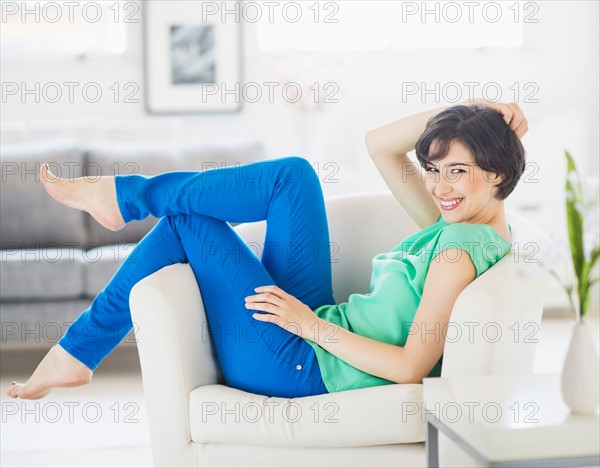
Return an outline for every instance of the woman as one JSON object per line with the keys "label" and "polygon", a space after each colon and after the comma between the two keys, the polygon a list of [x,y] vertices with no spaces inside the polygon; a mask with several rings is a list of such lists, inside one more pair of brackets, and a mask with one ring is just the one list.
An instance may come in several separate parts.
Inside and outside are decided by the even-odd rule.
{"label": "woman", "polygon": [[[503,200],[512,192],[525,168],[525,153],[520,140],[527,131],[527,121],[518,105],[477,100],[409,115],[367,133],[366,142],[369,153],[396,198],[422,229],[389,252],[374,257],[370,294],[352,294],[346,303],[336,305],[333,297],[327,220],[320,183],[308,161],[299,157],[288,157],[202,172],[172,172],[153,176],[131,175],[67,181],[51,174],[43,163],[39,175],[49,195],[65,205],[87,211],[104,227],[116,231],[132,220],[142,220],[150,214],[161,219],[138,244],[107,285],[44,358],[26,384],[13,382],[6,395],[28,399],[42,398],[53,388],[89,384],[94,370],[132,328],[128,302],[131,288],[141,279],[172,263],[188,262],[198,280],[216,353],[227,384],[233,387],[270,396],[299,397],[392,383],[420,383],[425,376],[440,376],[446,328],[454,302],[465,287],[510,251],[510,227],[506,223]],[[238,223],[266,220],[267,224],[263,255],[259,261],[226,221]],[[414,148],[423,171],[405,155]]]}

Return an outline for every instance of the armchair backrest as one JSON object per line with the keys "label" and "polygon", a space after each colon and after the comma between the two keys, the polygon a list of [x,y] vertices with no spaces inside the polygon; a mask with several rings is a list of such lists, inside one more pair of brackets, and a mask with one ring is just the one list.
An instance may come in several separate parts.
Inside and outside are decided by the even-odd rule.
{"label": "armchair backrest", "polygon": [[[549,279],[548,275],[523,276],[520,266],[524,260],[518,253],[531,254],[530,261],[535,258],[535,249],[549,240],[539,228],[516,213],[505,210],[513,234],[513,247],[510,253],[470,284],[459,296],[454,306],[447,332],[441,376],[532,373],[545,293]],[[336,303],[345,302],[352,293],[369,293],[373,256],[389,251],[410,235],[418,231],[418,226],[390,192],[373,192],[344,195],[327,198],[325,202],[329,224],[332,259],[333,289]],[[262,246],[267,223],[263,222],[238,225],[234,228],[246,242],[254,242]]]}
{"label": "armchair backrest", "polygon": [[[540,328],[545,296],[551,276],[540,269],[533,275],[524,273],[523,263],[536,263],[540,261],[540,253],[550,241],[540,228],[518,214],[505,209],[507,220],[512,229],[512,245],[509,253],[469,285],[459,296],[454,306],[451,319],[457,326],[451,338],[450,328],[446,338],[442,376],[501,374],[528,374],[533,372],[535,354],[540,336]],[[461,338],[457,332],[462,332]]]}

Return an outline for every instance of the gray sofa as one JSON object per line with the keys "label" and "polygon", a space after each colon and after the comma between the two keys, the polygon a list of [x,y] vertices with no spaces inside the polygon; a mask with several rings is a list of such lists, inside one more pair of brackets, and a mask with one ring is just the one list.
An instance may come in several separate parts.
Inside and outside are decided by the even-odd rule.
{"label": "gray sofa", "polygon": [[[106,140],[80,141],[69,139],[56,139],[29,143],[2,145],[0,153],[2,167],[0,191],[0,308],[2,348],[29,347],[50,347],[61,337],[70,323],[91,304],[92,299],[102,290],[136,244],[158,221],[153,217],[133,222],[116,233],[105,229],[86,213],[60,204],[47,195],[38,178],[40,163],[48,162],[53,172],[64,177],[73,177],[139,173],[148,175],[177,170],[206,170],[265,159],[264,148],[260,142],[243,142],[220,144],[208,144],[202,141],[151,141],[127,143]],[[134,343],[131,333],[122,343]]]}

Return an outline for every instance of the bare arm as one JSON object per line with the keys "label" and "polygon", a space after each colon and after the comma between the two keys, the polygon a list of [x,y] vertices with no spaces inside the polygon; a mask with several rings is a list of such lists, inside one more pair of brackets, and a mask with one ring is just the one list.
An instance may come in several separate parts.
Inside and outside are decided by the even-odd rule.
{"label": "bare arm", "polygon": [[425,129],[426,123],[428,119],[445,109],[452,106],[466,103],[468,101],[465,101],[454,104],[450,104],[407,115],[368,132],[365,137],[365,141],[370,155],[373,156],[387,155],[394,156],[400,156],[414,150],[416,142]]}
{"label": "bare arm", "polygon": [[[363,372],[397,383],[420,383],[431,371],[442,355],[445,342],[445,333],[454,304],[459,295],[469,283],[473,281],[476,275],[475,267],[466,251],[458,249],[447,249],[433,259],[429,267],[424,285],[423,294],[412,323],[416,325],[416,329],[411,329],[404,346],[381,342],[352,332],[320,318],[305,304],[275,285],[268,285],[255,288],[257,295],[246,296],[246,308],[267,312],[253,314],[253,318],[262,321],[271,322],[305,339],[315,342],[322,348]],[[439,333],[421,334],[421,330],[435,330]]]}
{"label": "bare arm", "polygon": [[[312,335],[306,337],[317,343],[323,348],[349,364],[369,374],[398,383],[422,383],[422,379],[429,374],[442,355],[445,342],[447,327],[456,299],[468,284],[474,280],[476,275],[475,268],[466,251],[455,249],[448,249],[432,261],[426,279],[422,298],[413,321],[413,326],[404,347],[381,342],[356,334],[320,318],[316,319],[316,326],[310,326]],[[423,333],[424,330],[431,331],[435,329],[435,333]]]}
{"label": "bare arm", "polygon": [[422,229],[437,221],[440,215],[440,209],[426,189],[424,172],[420,166],[409,158],[407,153],[414,150],[416,142],[424,131],[428,119],[445,109],[454,105],[461,105],[476,104],[492,108],[502,113],[505,121],[520,139],[528,132],[528,123],[520,107],[515,103],[501,103],[489,102],[482,98],[464,100],[455,104],[447,105],[408,115],[367,132],[365,139],[367,149],[375,165],[395,197],[415,222]]}
{"label": "bare arm", "polygon": [[[367,132],[365,139],[367,149],[375,165],[395,197],[420,228],[424,228],[437,221],[441,211],[425,188],[425,178],[424,173],[419,164],[414,162],[408,157],[407,153],[413,150],[418,139],[424,131],[428,119],[456,103],[408,115]],[[457,104],[468,104],[468,99]]]}

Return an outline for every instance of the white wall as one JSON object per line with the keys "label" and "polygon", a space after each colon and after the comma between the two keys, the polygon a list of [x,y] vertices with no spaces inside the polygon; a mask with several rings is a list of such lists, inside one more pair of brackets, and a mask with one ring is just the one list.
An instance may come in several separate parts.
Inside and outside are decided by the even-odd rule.
{"label": "white wall", "polygon": [[[540,1],[539,24],[525,23],[525,44],[519,49],[492,48],[480,50],[361,51],[336,54],[342,68],[335,78],[340,87],[339,103],[325,105],[323,124],[326,129],[322,149],[330,160],[343,160],[364,157],[362,138],[366,130],[378,124],[405,114],[439,104],[430,98],[425,103],[416,97],[403,104],[400,82],[415,82],[440,83],[473,81],[499,83],[508,99],[511,95],[508,87],[514,83],[536,82],[539,87],[539,104],[522,104],[532,120],[546,116],[549,111],[582,113],[585,136],[580,149],[588,155],[591,168],[598,168],[598,103],[598,3],[585,1]],[[2,81],[28,82],[75,81],[83,83],[95,81],[107,86],[114,82],[136,82],[143,90],[143,61],[142,22],[128,25],[129,51],[122,57],[91,57],[83,61],[72,59],[2,59]],[[294,128],[294,106],[280,100],[276,103],[246,104],[242,114],[227,115],[189,116],[178,118],[187,130],[182,135],[225,137],[233,134],[261,138],[267,143],[272,154],[281,154],[298,151]],[[87,117],[123,120],[156,120],[165,118],[146,115],[142,101],[138,104],[114,103],[107,99],[91,105],[80,99],[73,103],[34,103],[30,97],[25,105],[13,97],[2,105],[2,121],[41,119],[79,119]],[[255,25],[246,22],[244,26],[245,48],[244,76],[246,81],[262,82],[275,79],[269,54],[256,51]],[[314,73],[315,81],[323,76],[317,69]]]}
{"label": "white wall", "polygon": [[[583,173],[598,174],[600,146],[599,137],[599,53],[598,2],[578,1],[539,1],[538,23],[525,23],[525,42],[521,48],[488,48],[477,50],[398,50],[345,52],[332,55],[337,65],[329,75],[322,68],[313,71],[314,81],[334,80],[339,84],[338,103],[325,105],[323,113],[308,117],[308,124],[294,106],[281,100],[274,103],[245,104],[240,114],[161,117],[146,115],[143,104],[115,103],[106,100],[91,105],[80,99],[72,104],[22,103],[17,99],[9,99],[2,106],[3,135],[9,135],[6,129],[63,123],[71,134],[81,122],[118,121],[122,127],[146,125],[176,129],[177,138],[238,139],[260,139],[267,145],[267,156],[302,154],[311,160],[338,164],[333,177],[337,182],[323,184],[326,194],[386,188],[370,161],[364,148],[363,135],[369,129],[405,114],[436,106],[441,102],[414,97],[403,103],[402,82],[433,83],[495,82],[500,84],[507,100],[513,100],[508,87],[517,82],[522,90],[525,83],[534,82],[539,88],[538,103],[520,103],[530,122],[530,130],[524,141],[529,163],[536,163],[536,184],[521,184],[507,202],[507,207],[527,214],[549,232],[566,239],[561,198],[564,184],[564,149],[568,149],[577,160]],[[64,59],[2,59],[2,82],[100,82],[105,90],[114,82],[136,82],[143,91],[143,52],[142,27],[141,23],[128,25],[129,51],[122,57],[90,57],[86,60]],[[258,83],[277,80],[276,67],[281,64],[281,59],[257,50],[255,25],[246,23],[244,27],[244,79]],[[297,59],[290,53],[285,57],[293,65]],[[333,171],[323,170],[323,179]],[[598,309],[597,296],[592,306]],[[525,211],[532,204],[534,211]],[[318,58],[328,54],[314,54]]]}

